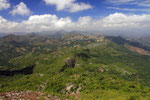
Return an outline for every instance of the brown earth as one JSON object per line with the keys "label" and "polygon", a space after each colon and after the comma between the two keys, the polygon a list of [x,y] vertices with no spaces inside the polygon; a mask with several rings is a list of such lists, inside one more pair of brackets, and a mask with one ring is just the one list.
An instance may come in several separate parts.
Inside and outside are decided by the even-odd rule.
{"label": "brown earth", "polygon": [[136,52],[142,55],[146,55],[150,56],[150,52],[147,51],[141,48],[136,47],[129,45],[125,47],[129,48],[128,49],[134,52]]}

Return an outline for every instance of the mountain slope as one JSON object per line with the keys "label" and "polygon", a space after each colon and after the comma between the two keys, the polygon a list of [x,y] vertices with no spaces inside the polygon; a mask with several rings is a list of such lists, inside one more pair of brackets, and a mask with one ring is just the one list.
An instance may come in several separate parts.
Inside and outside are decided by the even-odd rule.
{"label": "mountain slope", "polygon": [[[5,92],[15,90],[24,91],[28,90],[33,91],[38,91],[43,92],[47,94],[56,95],[61,98],[89,99],[89,100],[98,98],[104,100],[109,99],[114,100],[119,99],[117,100],[123,99],[128,100],[145,99],[145,100],[149,99],[150,91],[149,93],[150,75],[150,56],[137,53],[132,51],[125,46],[127,45],[131,45],[129,41],[118,37],[113,37],[109,38],[101,36],[88,35],[76,34],[65,34],[58,38],[50,37],[38,36],[40,37],[34,36],[29,38],[31,40],[36,37],[38,38],[33,41],[31,46],[32,50],[20,56],[9,58],[9,64],[14,66],[8,66],[13,70],[20,70],[29,66],[35,65],[32,73],[25,75],[20,73],[15,75],[9,76],[0,76],[0,92]],[[34,50],[32,49],[40,46],[41,49]],[[46,43],[39,40],[49,41]],[[42,45],[35,45],[36,43]],[[24,40],[28,41],[28,38],[27,39]]]}

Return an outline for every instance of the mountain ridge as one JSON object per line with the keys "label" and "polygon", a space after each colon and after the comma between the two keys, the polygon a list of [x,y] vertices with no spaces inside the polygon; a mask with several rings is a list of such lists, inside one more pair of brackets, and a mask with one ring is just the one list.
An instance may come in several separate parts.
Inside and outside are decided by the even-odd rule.
{"label": "mountain ridge", "polygon": [[[14,71],[21,70],[30,66],[35,65],[33,72],[27,75],[23,73],[17,73],[13,76],[9,76],[1,75],[0,78],[0,92],[6,92],[16,90],[26,91],[27,90],[38,92],[43,92],[51,95],[53,94],[61,98],[67,99],[91,99],[98,98],[103,100],[112,98],[112,99],[116,100],[117,98],[126,100],[131,99],[135,99],[135,100],[140,98],[145,99],[149,99],[149,95],[150,71],[149,64],[150,56],[139,53],[135,51],[130,50],[127,46],[135,46],[136,42],[129,40],[124,39],[120,37],[108,37],[101,35],[92,35],[76,34],[62,34],[57,37],[57,34],[52,36],[44,35],[30,34],[23,36],[19,36],[20,40],[17,38],[16,43],[5,43],[6,46],[0,49],[2,50],[0,54],[5,56],[1,56],[1,70],[8,70]],[[9,40],[9,38],[11,42],[15,39],[9,36],[15,37],[17,36],[10,35],[0,39],[1,43],[3,43],[3,39]],[[143,44],[138,43],[137,47],[139,48],[143,46]],[[0,44],[1,47],[5,44]],[[144,50],[146,48],[140,48]],[[13,56],[9,56],[13,54]]]}

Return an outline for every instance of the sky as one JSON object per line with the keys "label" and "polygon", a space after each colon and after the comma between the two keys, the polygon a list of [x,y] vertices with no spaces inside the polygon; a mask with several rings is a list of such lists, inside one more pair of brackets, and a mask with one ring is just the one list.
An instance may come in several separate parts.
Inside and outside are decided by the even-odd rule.
{"label": "sky", "polygon": [[0,33],[23,32],[38,32],[56,30],[65,30],[69,31],[78,30],[86,31],[91,30],[97,30],[103,32],[108,32],[112,33],[119,32],[123,34],[128,33],[135,33],[150,34],[150,0],[0,0]]}

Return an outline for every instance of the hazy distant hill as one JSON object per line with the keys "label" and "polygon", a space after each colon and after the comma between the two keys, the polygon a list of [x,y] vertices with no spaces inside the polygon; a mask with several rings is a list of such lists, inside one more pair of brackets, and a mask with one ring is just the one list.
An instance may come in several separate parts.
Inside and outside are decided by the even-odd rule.
{"label": "hazy distant hill", "polygon": [[145,35],[138,37],[134,37],[132,38],[133,40],[141,43],[150,45],[150,35]]}

